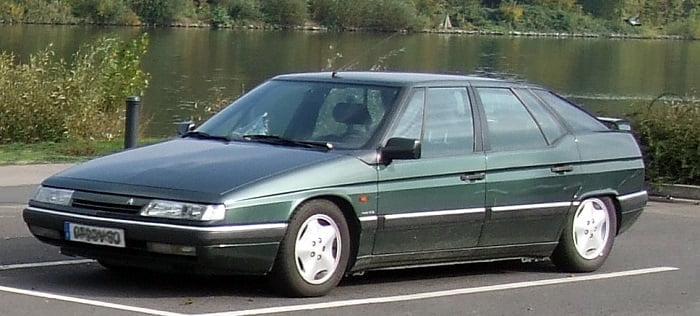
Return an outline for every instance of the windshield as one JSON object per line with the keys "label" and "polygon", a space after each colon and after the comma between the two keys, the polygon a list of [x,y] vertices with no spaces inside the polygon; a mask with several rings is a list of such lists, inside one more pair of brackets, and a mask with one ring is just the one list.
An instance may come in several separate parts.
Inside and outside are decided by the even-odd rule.
{"label": "windshield", "polygon": [[197,131],[217,137],[225,137],[230,139],[263,140],[262,135],[271,136],[291,141],[329,143],[331,148],[354,149],[361,148],[369,142],[393,105],[399,92],[399,88],[335,83],[273,80],[265,83],[251,91],[203,124]]}

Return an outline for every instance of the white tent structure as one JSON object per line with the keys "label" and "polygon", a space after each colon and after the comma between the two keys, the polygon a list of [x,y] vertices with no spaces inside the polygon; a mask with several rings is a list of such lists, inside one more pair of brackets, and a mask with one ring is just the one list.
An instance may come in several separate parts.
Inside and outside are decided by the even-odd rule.
{"label": "white tent structure", "polygon": [[453,27],[449,16],[448,14],[445,14],[445,16],[443,20],[440,25],[440,28],[443,29],[450,29]]}

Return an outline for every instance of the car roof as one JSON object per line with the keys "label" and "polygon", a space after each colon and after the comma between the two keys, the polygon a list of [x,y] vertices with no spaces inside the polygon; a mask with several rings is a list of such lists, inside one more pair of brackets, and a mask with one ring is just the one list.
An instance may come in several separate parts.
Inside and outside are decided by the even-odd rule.
{"label": "car roof", "polygon": [[292,80],[313,81],[330,82],[355,83],[400,86],[408,86],[412,85],[466,82],[473,84],[520,86],[532,86],[523,82],[511,80],[490,78],[472,75],[441,74],[435,73],[397,72],[344,71],[336,72],[321,72],[299,73],[279,75],[271,80]]}

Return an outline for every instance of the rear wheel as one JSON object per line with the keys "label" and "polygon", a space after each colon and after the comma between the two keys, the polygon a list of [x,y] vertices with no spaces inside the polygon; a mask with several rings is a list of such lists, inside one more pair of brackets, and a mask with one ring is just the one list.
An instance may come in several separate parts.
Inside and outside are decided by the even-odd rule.
{"label": "rear wheel", "polygon": [[295,211],[292,217],[286,234],[282,241],[271,275],[272,286],[282,294],[297,297],[321,296],[326,294],[337,285],[342,278],[346,269],[350,252],[349,231],[343,214],[337,205],[327,200],[311,200],[300,205]]}
{"label": "rear wheel", "polygon": [[568,218],[566,226],[563,231],[560,241],[551,258],[553,263],[563,270],[573,272],[588,272],[597,270],[604,262],[611,251],[617,229],[617,222],[615,208],[609,197],[584,199],[575,212]]}

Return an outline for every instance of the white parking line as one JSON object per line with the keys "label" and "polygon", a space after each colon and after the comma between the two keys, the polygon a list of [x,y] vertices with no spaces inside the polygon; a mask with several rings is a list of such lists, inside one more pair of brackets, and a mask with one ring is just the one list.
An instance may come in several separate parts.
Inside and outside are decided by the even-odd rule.
{"label": "white parking line", "polygon": [[34,268],[43,267],[58,266],[65,265],[82,264],[95,262],[95,260],[87,259],[81,259],[79,260],[75,260],[55,261],[35,263],[14,264],[6,265],[0,265],[0,271],[19,269]]}
{"label": "white parking line", "polygon": [[41,292],[0,286],[0,291],[5,292],[12,293],[57,300],[76,303],[93,306],[140,313],[161,316],[183,316],[186,314],[175,313],[131,306],[104,302],[94,300],[84,299],[72,297]]}
{"label": "white parking line", "polygon": [[[532,281],[520,282],[468,288],[393,296],[362,299],[347,300],[321,303],[294,305],[234,311],[189,315],[192,316],[233,316],[256,315],[311,310],[317,310],[362,305],[389,303],[461,295],[535,287],[588,281],[623,277],[679,270],[674,267],[656,267],[654,268],[640,269],[609,273],[597,274]],[[5,292],[83,304],[87,305],[160,316],[187,316],[187,314],[177,313],[98,301],[40,292],[0,286],[0,292]]]}
{"label": "white parking line", "polygon": [[560,284],[605,279],[646,274],[678,270],[678,268],[672,267],[656,267],[658,268],[641,269],[610,273],[561,278],[544,280],[512,283],[488,286],[422,293],[384,297],[339,301],[323,303],[285,306],[216,313],[200,314],[196,316],[233,316],[256,315],[278,313],[286,313],[295,311],[314,310],[361,305],[388,303],[434,298],[458,295],[462,295],[496,291],[517,289],[531,287]]}

